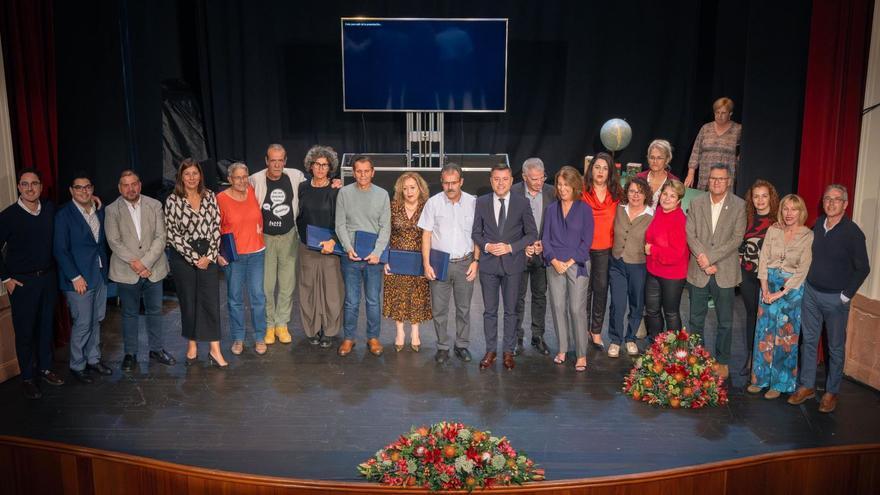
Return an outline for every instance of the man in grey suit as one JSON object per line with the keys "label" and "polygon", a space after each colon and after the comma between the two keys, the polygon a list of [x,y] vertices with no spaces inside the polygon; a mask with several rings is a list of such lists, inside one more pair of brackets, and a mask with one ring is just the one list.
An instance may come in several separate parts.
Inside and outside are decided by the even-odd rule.
{"label": "man in grey suit", "polygon": [[730,172],[726,165],[717,164],[710,167],[708,193],[699,196],[691,202],[688,212],[686,227],[688,245],[692,255],[689,261],[687,277],[690,305],[689,331],[702,335],[710,297],[715,301],[716,318],[718,323],[714,351],[709,351],[718,361],[718,373],[723,377],[727,377],[730,357],[734,294],[734,289],[741,281],[738,252],[746,227],[745,202],[729,191]]}
{"label": "man in grey suit", "polygon": [[138,317],[141,298],[144,302],[149,348],[149,358],[165,365],[174,365],[176,360],[163,349],[162,307],[163,281],[170,270],[165,252],[166,236],[162,203],[154,199],[141,194],[141,182],[138,175],[132,170],[125,170],[121,174],[118,184],[120,197],[105,209],[105,231],[107,240],[112,252],[110,263],[109,278],[117,284],[122,310],[122,323],[125,354],[121,368],[123,372],[132,371],[137,363],[138,337]]}
{"label": "man in grey suit", "polygon": [[517,345],[513,354],[518,355],[522,353],[525,332],[524,323],[525,296],[527,288],[531,284],[531,344],[540,354],[549,355],[549,349],[544,341],[547,285],[546,270],[542,254],[543,250],[540,240],[544,211],[549,204],[555,200],[555,187],[546,184],[546,175],[544,165],[540,158],[529,158],[523,164],[522,170],[523,182],[512,185],[511,194],[525,197],[529,202],[538,233],[538,239],[524,250],[528,261],[520,282],[516,310]]}
{"label": "man in grey suit", "polygon": [[480,363],[480,369],[488,368],[496,361],[497,352],[499,288],[503,295],[504,310],[503,359],[504,367],[509,370],[515,368],[514,355],[516,326],[516,303],[520,280],[526,265],[525,247],[533,244],[537,238],[537,231],[529,203],[524,197],[511,194],[513,177],[510,168],[502,164],[492,168],[490,179],[493,192],[479,197],[476,203],[472,235],[473,241],[483,252],[479,274],[484,306],[483,320],[486,345],[486,353]]}

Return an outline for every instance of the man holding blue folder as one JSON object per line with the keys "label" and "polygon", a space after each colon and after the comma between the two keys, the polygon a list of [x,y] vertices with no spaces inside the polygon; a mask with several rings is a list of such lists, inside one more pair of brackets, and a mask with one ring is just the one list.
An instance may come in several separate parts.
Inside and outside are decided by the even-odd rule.
{"label": "man holding blue folder", "polygon": [[[449,350],[452,343],[447,327],[450,295],[455,302],[456,326],[454,349],[455,356],[466,363],[472,359],[468,349],[470,332],[469,313],[474,284],[477,275],[480,251],[471,238],[476,198],[460,189],[463,185],[462,170],[457,164],[449,163],[443,167],[440,174],[443,192],[435,195],[426,202],[417,226],[423,230],[422,241],[422,257],[425,276],[430,280],[434,329],[437,335],[437,350],[435,360],[439,365],[449,360]],[[450,258],[446,280],[439,280],[430,262],[430,254],[432,249],[448,253]]]}
{"label": "man holding blue folder", "polygon": [[[381,295],[383,276],[383,267],[380,263],[380,257],[388,245],[390,234],[390,199],[387,191],[373,184],[374,169],[370,157],[362,156],[354,159],[353,168],[355,182],[340,189],[337,199],[335,223],[336,235],[348,256],[341,256],[341,266],[345,287],[343,322],[344,339],[338,349],[339,356],[347,356],[355,345],[355,339],[362,284],[365,294],[367,325],[367,344],[370,352],[378,357],[384,350],[379,340],[381,312]],[[355,247],[355,235],[356,231],[376,235],[375,245],[369,253],[358,252]]]}

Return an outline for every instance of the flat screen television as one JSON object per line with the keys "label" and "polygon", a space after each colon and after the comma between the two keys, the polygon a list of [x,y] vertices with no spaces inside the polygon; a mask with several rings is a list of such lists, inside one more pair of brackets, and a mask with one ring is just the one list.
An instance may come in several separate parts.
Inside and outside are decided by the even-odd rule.
{"label": "flat screen television", "polygon": [[344,111],[441,112],[506,112],[507,38],[507,19],[413,19],[391,18],[341,18],[341,28]]}

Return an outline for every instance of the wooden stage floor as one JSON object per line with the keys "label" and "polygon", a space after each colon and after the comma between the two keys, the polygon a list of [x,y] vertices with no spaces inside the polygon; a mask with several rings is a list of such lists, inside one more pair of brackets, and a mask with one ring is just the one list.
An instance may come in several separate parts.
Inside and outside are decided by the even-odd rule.
{"label": "wooden stage floor", "polygon": [[[334,350],[309,346],[300,329],[298,309],[294,306],[294,340],[291,345],[273,344],[264,358],[254,355],[250,342],[243,356],[231,356],[225,318],[225,284],[222,288],[224,351],[232,366],[226,372],[207,367],[207,346],[200,347],[202,364],[189,369],[183,366],[185,343],[179,336],[180,319],[174,299],[166,301],[166,346],[180,362],[174,368],[146,363],[146,338],[142,329],[139,369],[129,375],[118,372],[122,356],[119,308],[110,305],[103,327],[103,355],[115,374],[86,386],[71,381],[63,387],[42,386],[42,401],[26,401],[17,378],[0,385],[0,434],[29,437],[134,454],[182,464],[247,473],[324,480],[358,480],[356,465],[411,427],[446,419],[460,421],[504,435],[546,469],[548,480],[555,480],[643,472],[800,448],[880,442],[880,393],[846,380],[836,413],[821,415],[814,400],[798,406],[747,395],[742,388],[744,378],[736,376],[727,406],[697,411],[658,409],[626,398],[619,389],[632,361],[625,356],[615,360],[591,349],[587,373],[574,373],[572,357],[564,367],[528,348],[513,371],[505,371],[499,362],[494,369],[479,372],[477,362],[484,351],[482,332],[482,302],[477,286],[472,306],[471,364],[453,359],[443,367],[434,364],[435,338],[431,322],[422,325],[422,352],[393,351],[394,323],[383,319],[381,339],[386,353],[378,359],[365,351],[363,313],[358,344],[348,358],[337,357]],[[552,350],[557,346],[549,314],[546,335]],[[735,326],[743,326],[743,306],[738,301]],[[735,357],[743,354],[743,342],[734,337]],[[66,370],[66,363],[57,363],[57,370]]]}

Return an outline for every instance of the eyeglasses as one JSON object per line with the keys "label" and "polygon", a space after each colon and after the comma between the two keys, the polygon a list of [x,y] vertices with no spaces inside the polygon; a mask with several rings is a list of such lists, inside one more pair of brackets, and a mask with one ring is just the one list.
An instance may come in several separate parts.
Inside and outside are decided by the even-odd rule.
{"label": "eyeglasses", "polygon": [[643,193],[640,189],[636,189],[634,190],[627,190],[628,194],[637,195],[642,195]]}
{"label": "eyeglasses", "polygon": [[41,181],[35,181],[29,182],[25,181],[21,181],[20,183],[19,181],[19,186],[23,188],[35,188],[41,185]]}
{"label": "eyeglasses", "polygon": [[540,177],[534,178],[524,175],[523,177],[527,180],[531,181],[532,182],[536,182],[545,181],[546,179],[546,175]]}
{"label": "eyeglasses", "polygon": [[847,200],[844,200],[846,199],[836,197],[824,196],[822,199],[824,203],[830,203],[832,202],[837,203],[841,203]]}
{"label": "eyeglasses", "polygon": [[76,191],[92,191],[93,189],[93,185],[89,184],[87,185],[75,185],[71,186],[72,189]]}
{"label": "eyeglasses", "polygon": [[244,181],[248,179],[248,176],[244,175],[245,176],[233,176],[229,178],[234,181]]}
{"label": "eyeglasses", "polygon": [[322,168],[328,168],[329,170],[330,165],[329,163],[315,162],[312,163],[313,167]]}
{"label": "eyeglasses", "polygon": [[730,179],[727,177],[709,177],[708,179],[709,181],[718,182],[724,182]]}
{"label": "eyeglasses", "polygon": [[457,181],[442,181],[441,184],[442,186],[447,187],[451,187],[459,184],[460,182],[460,180],[455,180]]}

